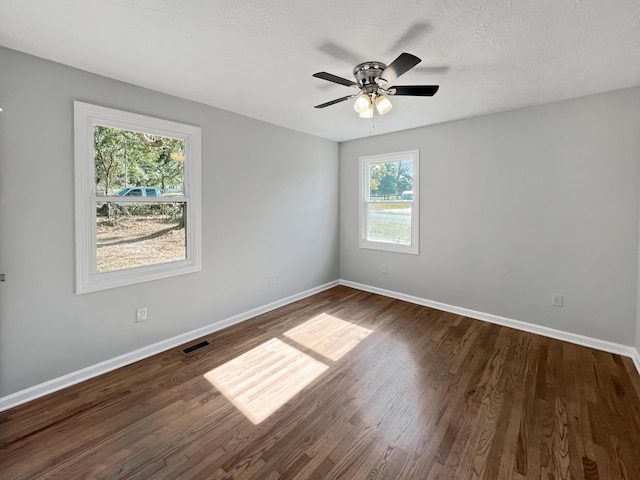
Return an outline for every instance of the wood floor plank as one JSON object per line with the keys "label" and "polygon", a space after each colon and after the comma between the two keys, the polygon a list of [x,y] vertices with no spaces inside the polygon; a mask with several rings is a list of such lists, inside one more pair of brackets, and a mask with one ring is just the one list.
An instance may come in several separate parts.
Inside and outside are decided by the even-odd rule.
{"label": "wood floor plank", "polygon": [[[285,480],[369,479],[510,480],[539,479],[640,480],[640,377],[630,359],[341,286],[304,299],[205,337],[213,345],[185,358],[179,347],[0,414],[0,477],[11,479],[166,479]],[[238,370],[240,387],[249,386],[265,398],[251,398],[250,403],[261,402],[273,413],[256,425],[207,380],[207,374],[227,364]],[[327,366],[316,378],[295,380],[304,355]],[[283,344],[284,348],[271,356],[243,354]],[[276,389],[262,389],[259,378],[268,378]],[[290,395],[282,389],[305,385]],[[246,365],[231,361],[239,357],[250,359]]]}

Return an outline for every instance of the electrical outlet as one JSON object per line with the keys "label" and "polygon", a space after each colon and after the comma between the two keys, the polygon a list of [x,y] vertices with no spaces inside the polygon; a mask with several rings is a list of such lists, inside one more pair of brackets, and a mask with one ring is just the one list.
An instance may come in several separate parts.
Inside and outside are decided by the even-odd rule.
{"label": "electrical outlet", "polygon": [[383,274],[387,274],[388,273],[388,269],[386,264],[382,264],[381,267],[381,271]]}
{"label": "electrical outlet", "polygon": [[148,308],[144,307],[136,310],[136,322],[143,322],[147,320],[147,309]]}
{"label": "electrical outlet", "polygon": [[552,306],[559,307],[563,307],[563,295],[557,294],[552,294]]}
{"label": "electrical outlet", "polygon": [[274,274],[270,274],[268,277],[268,283],[269,285],[273,285],[275,282],[275,276]]}

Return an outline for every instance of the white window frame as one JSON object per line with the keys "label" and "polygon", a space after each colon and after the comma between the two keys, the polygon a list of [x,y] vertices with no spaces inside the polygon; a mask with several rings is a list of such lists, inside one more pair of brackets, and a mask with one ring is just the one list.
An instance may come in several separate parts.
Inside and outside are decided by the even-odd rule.
{"label": "white window frame", "polygon": [[[359,195],[359,244],[360,248],[371,249],[419,255],[419,149],[359,157],[359,176],[360,180]],[[398,162],[405,160],[413,160],[413,197],[411,201],[411,244],[405,245],[389,242],[368,240],[369,222],[368,208],[369,204],[378,203],[370,201],[370,188],[369,169],[370,165],[375,163]],[[391,200],[384,203],[399,203],[406,204],[407,200]]]}
{"label": "white window frame", "polygon": [[[201,128],[194,126],[75,101],[74,106],[75,182],[76,294],[81,294],[201,271]],[[186,204],[185,232],[186,236],[186,259],[104,272],[97,272],[96,221],[96,208],[97,198],[95,186],[94,125],[98,125],[180,139],[184,141],[185,156],[184,167],[184,195],[180,197],[127,197],[127,201],[181,202]]]}

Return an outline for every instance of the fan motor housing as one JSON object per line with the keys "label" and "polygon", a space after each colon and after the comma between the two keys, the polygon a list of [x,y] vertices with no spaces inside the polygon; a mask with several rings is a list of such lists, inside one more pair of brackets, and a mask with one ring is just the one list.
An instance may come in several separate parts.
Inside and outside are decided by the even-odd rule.
{"label": "fan motor housing", "polygon": [[384,63],[375,61],[369,61],[360,64],[355,67],[353,71],[353,74],[356,80],[357,86],[365,93],[375,93],[378,88],[377,78],[387,67]]}

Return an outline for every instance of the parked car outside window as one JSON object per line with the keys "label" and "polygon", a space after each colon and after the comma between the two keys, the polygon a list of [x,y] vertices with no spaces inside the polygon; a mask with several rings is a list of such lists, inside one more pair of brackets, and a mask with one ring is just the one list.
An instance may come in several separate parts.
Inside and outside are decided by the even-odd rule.
{"label": "parked car outside window", "polygon": [[127,187],[117,192],[115,196],[138,196],[157,197],[162,196],[159,187]]}

